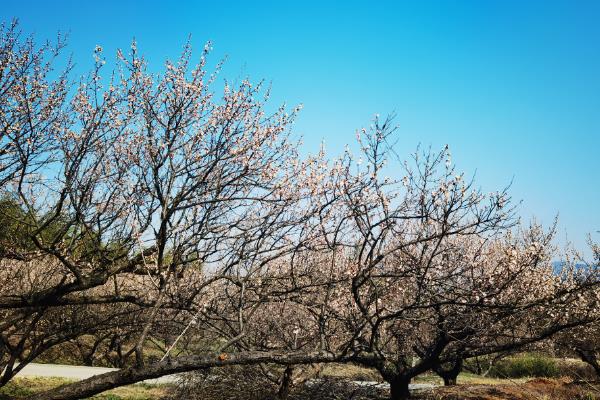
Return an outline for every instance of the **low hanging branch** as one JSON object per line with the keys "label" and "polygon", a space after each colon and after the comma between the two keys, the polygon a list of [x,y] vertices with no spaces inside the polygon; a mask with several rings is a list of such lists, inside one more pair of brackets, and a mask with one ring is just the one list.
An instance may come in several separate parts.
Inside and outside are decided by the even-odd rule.
{"label": "low hanging branch", "polygon": [[99,375],[74,383],[65,385],[30,397],[31,400],[72,400],[79,399],[97,394],[109,389],[167,375],[203,369],[233,365],[251,365],[267,363],[274,363],[282,365],[291,365],[350,361],[352,358],[327,352],[246,352],[244,353],[231,353],[211,354],[192,356],[183,356],[137,368],[133,367]]}

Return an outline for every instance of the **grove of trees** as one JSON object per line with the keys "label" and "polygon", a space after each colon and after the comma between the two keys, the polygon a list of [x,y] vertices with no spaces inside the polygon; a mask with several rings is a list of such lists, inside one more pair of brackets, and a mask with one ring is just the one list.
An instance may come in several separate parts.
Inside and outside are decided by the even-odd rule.
{"label": "grove of trees", "polygon": [[299,109],[274,108],[268,104],[269,90],[261,83],[218,84],[219,64],[213,73],[207,68],[208,44],[196,60],[188,43],[177,61],[166,63],[161,75],[150,72],[134,41],[127,51],[118,51],[115,69],[107,72],[102,47],[95,48],[93,69],[84,77],[75,81],[70,64],[58,69],[63,40],[39,46],[13,23],[0,27],[0,387],[8,383],[26,365],[61,346],[72,345],[90,365],[98,360],[122,369],[62,386],[32,397],[36,399],[79,399],[112,388],[168,374],[229,366],[257,366],[278,385],[283,399],[299,372],[319,363],[352,363],[376,369],[390,386],[391,399],[407,399],[410,380],[430,370],[440,374],[448,385],[454,383],[465,359],[518,350],[553,337],[572,338],[573,350],[598,364],[599,275],[600,249],[591,243],[592,259],[559,251],[554,243],[554,228],[519,222],[507,189],[485,194],[453,165],[448,147],[435,151],[418,149],[409,161],[396,158],[393,120],[376,118],[370,128],[357,131],[358,155],[348,150],[333,160],[323,153],[303,157],[290,129]]}

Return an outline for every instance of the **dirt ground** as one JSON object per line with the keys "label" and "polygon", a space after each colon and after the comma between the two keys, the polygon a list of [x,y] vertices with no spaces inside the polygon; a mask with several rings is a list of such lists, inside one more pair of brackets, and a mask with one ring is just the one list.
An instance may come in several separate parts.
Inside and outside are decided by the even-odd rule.
{"label": "dirt ground", "polygon": [[580,382],[576,382],[566,379],[548,379],[541,378],[528,381],[524,383],[513,383],[490,385],[461,385],[453,387],[443,387],[437,388],[429,392],[417,395],[415,398],[421,400],[600,400],[600,383]]}
{"label": "dirt ground", "polygon": [[[491,383],[471,382],[467,379],[457,386],[451,387],[440,387],[426,392],[414,393],[412,399],[417,400],[600,400],[600,382],[575,382],[569,378],[555,379],[538,378],[529,380],[502,380],[500,384],[495,380],[487,379]],[[234,387],[229,386],[225,389],[217,387],[184,394],[175,390],[171,390],[167,387],[147,385],[135,385],[118,389],[93,397],[94,400],[148,400],[152,399],[203,400],[230,399],[263,400],[273,398],[265,392],[252,394],[246,384],[244,391],[236,391]],[[344,379],[332,379],[321,385],[304,386],[300,391],[297,387],[290,396],[290,400],[323,400],[340,399],[363,400],[386,400],[389,395],[386,389],[377,389],[359,386],[351,388]],[[5,394],[20,398],[68,382],[57,378],[18,378],[0,390],[0,400]]]}

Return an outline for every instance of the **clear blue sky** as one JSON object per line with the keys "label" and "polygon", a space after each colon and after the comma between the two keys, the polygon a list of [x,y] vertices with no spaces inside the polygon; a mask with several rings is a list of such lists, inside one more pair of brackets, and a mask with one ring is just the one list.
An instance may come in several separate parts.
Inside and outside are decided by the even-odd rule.
{"label": "clear blue sky", "polygon": [[93,46],[101,44],[109,56],[119,47],[127,48],[133,35],[151,63],[160,66],[166,57],[175,57],[189,34],[198,50],[208,38],[214,42],[214,63],[225,54],[229,56],[223,77],[234,79],[249,76],[255,80],[264,78],[273,83],[273,101],[305,104],[295,130],[304,137],[307,149],[315,152],[322,139],[330,153],[340,153],[343,144],[353,141],[355,129],[368,125],[373,114],[396,112],[402,138],[400,152],[407,155],[418,143],[440,147],[448,142],[458,167],[468,173],[477,172],[477,179],[485,191],[498,190],[514,178],[512,193],[515,200],[523,200],[521,215],[527,219],[534,215],[547,224],[557,213],[561,214],[560,236],[583,246],[586,232],[600,240],[600,123],[600,1],[517,1],[369,2],[287,1],[265,2],[88,1],[2,1],[0,19],[20,18],[22,30],[42,38],[53,38],[58,30],[70,32],[69,49],[81,70],[91,67]]}

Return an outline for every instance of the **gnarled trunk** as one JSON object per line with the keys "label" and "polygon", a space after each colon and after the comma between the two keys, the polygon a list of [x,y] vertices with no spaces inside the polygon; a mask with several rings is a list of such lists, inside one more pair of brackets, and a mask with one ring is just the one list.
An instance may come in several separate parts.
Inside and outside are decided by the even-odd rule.
{"label": "gnarled trunk", "polygon": [[287,366],[283,374],[277,395],[278,400],[284,400],[288,398],[291,388],[292,383],[293,367],[291,366]]}
{"label": "gnarled trunk", "polygon": [[453,386],[457,384],[457,377],[453,377],[443,376],[444,386]]}
{"label": "gnarled trunk", "polygon": [[583,348],[577,348],[576,351],[580,357],[582,361],[583,361],[593,367],[597,376],[600,377],[600,363],[598,359],[597,353],[595,351]]}
{"label": "gnarled trunk", "polygon": [[433,368],[434,372],[443,379],[445,386],[451,386],[456,385],[458,376],[462,369],[463,361],[460,357],[443,364],[439,363],[435,364]]}
{"label": "gnarled trunk", "polygon": [[398,376],[393,378],[388,381],[390,385],[390,400],[405,400],[410,398],[409,386],[411,379],[402,376]]}

